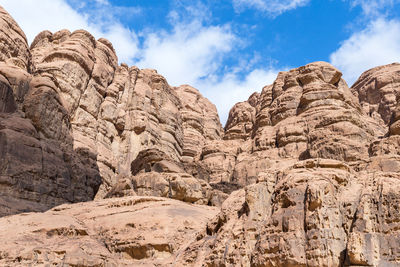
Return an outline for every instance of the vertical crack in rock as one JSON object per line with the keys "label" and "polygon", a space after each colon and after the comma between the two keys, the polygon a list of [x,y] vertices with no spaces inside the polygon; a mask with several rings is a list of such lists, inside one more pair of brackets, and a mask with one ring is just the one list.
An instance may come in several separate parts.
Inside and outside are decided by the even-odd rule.
{"label": "vertical crack in rock", "polygon": [[[0,9],[0,211],[0,227],[9,230],[0,232],[0,237],[4,242],[0,256],[0,265],[30,264],[90,266],[116,265],[204,266],[395,266],[400,264],[400,215],[399,211],[400,187],[400,64],[396,63],[374,68],[363,73],[352,87],[348,87],[339,70],[325,62],[317,62],[279,73],[274,82],[231,108],[225,128],[221,125],[216,107],[196,89],[188,85],[173,87],[155,70],[120,65],[111,43],[104,39],[97,40],[88,32],[63,30],[53,33],[44,30],[34,40],[29,48],[24,33],[5,10]],[[44,213],[18,214],[32,211]]]}

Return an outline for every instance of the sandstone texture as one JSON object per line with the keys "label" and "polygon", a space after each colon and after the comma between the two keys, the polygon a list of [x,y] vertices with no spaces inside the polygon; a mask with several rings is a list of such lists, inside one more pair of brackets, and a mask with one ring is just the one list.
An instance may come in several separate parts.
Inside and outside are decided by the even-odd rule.
{"label": "sandstone texture", "polygon": [[[211,197],[223,194],[219,191],[215,193],[205,180],[206,171],[199,170],[193,161],[198,160],[205,142],[221,138],[223,132],[215,106],[206,99],[195,89],[189,86],[171,87],[164,78],[154,70],[143,70],[123,64],[118,66],[117,57],[111,43],[104,39],[95,40],[91,34],[82,30],[71,32],[64,30],[54,33],[45,30],[37,36],[29,48],[24,34],[8,13],[2,9],[1,14],[3,23],[0,33],[3,46],[0,61],[0,97],[0,153],[2,160],[0,164],[1,187],[0,194],[0,216],[27,211],[43,211],[60,204],[85,201],[105,197],[112,191],[120,195],[126,194],[115,192],[121,182],[132,179],[137,186],[133,189],[140,195],[169,196],[163,191],[151,186],[146,190],[137,189],[155,179],[159,185],[171,183],[174,191],[171,197],[191,202],[201,201],[207,204]],[[138,177],[131,175],[131,163],[152,147],[182,168],[157,169],[155,176]],[[174,173],[167,176],[156,173]],[[186,170],[181,163],[188,163]],[[133,192],[123,191],[129,195]],[[203,179],[198,178],[200,172]]]}
{"label": "sandstone texture", "polygon": [[[397,81],[399,77],[398,63],[365,72],[350,90],[338,70],[326,63],[316,62],[290,71],[280,73],[273,85],[265,86],[260,94],[253,94],[248,101],[236,104],[232,109],[225,129],[224,142],[239,140],[232,165],[224,171],[231,174],[228,181],[240,185],[243,189],[233,192],[222,205],[220,214],[209,222],[200,240],[195,240],[178,259],[181,266],[400,266],[399,241],[399,224],[397,203],[399,199],[399,146],[397,126],[399,119],[397,102],[399,98]],[[388,92],[395,98],[389,109],[377,107],[384,101],[384,92]],[[386,90],[375,81],[379,79],[386,79]],[[374,97],[366,90],[383,92]],[[211,155],[221,153],[229,154],[221,149]]]}
{"label": "sandstone texture", "polygon": [[251,95],[248,100],[233,105],[224,129],[220,123],[216,107],[196,89],[188,85],[173,87],[155,70],[120,65],[111,43],[104,39],[97,40],[85,30],[40,33],[29,47],[23,32],[5,10],[0,9],[0,238],[0,266],[292,266],[400,266],[400,64],[396,63],[367,70],[350,89],[340,71],[326,62],[315,62],[292,70],[279,73],[274,83]]}
{"label": "sandstone texture", "polygon": [[[163,198],[147,197],[127,197],[114,199],[100,200],[87,203],[65,204],[52,209],[44,213],[26,213],[0,218],[0,234],[2,241],[0,248],[0,266],[130,266],[160,266],[173,265],[178,254],[185,248],[189,240],[195,238],[198,232],[205,228],[207,221],[218,213],[217,208],[200,205],[191,205],[180,201]],[[13,227],[9,228],[10,219],[13,223]]]}

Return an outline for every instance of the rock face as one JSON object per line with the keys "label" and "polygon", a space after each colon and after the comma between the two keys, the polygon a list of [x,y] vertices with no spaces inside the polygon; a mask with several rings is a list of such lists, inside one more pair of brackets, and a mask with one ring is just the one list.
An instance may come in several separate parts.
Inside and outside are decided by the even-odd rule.
{"label": "rock face", "polygon": [[[1,10],[2,22],[0,36],[3,46],[0,61],[0,153],[2,160],[0,164],[1,187],[0,192],[0,216],[27,211],[43,211],[65,202],[78,202],[105,197],[111,189],[115,194],[125,195],[117,191],[119,183],[131,179],[131,164],[141,152],[155,147],[183,169],[167,171],[175,173],[172,178],[164,178],[159,182],[175,181],[177,189],[176,198],[193,202],[201,199],[205,204],[210,200],[212,188],[205,181],[203,170],[200,180],[191,175],[199,176],[197,165],[188,165],[188,171],[181,165],[199,159],[205,141],[220,139],[223,132],[215,107],[195,89],[188,86],[170,87],[165,79],[154,70],[142,70],[122,64],[118,66],[117,57],[111,43],[104,39],[95,40],[91,34],[82,30],[71,32],[64,30],[54,33],[45,30],[37,36],[29,49],[23,32],[5,11]],[[148,191],[136,190],[138,194],[168,196],[151,186]],[[140,178],[133,177],[131,182]],[[163,168],[157,172],[166,172]]]}
{"label": "rock face", "polygon": [[399,89],[400,81],[400,63],[393,63],[393,64],[377,67],[363,73],[353,86],[352,91],[357,95],[364,110],[367,113],[372,117],[376,118],[379,121],[383,121],[386,125],[390,122],[393,112],[398,102],[400,93]]}
{"label": "rock face", "polygon": [[33,59],[24,34],[15,22],[5,11],[1,9],[0,13],[2,21],[0,35],[2,46],[0,69],[1,76],[0,123],[0,175],[1,179],[0,202],[0,214],[5,215],[30,210],[45,210],[53,206],[66,202],[86,201],[92,199],[97,191],[101,181],[98,170],[89,157],[81,157],[79,152],[73,150],[72,137],[67,112],[54,88],[54,83],[50,76],[39,74],[41,70],[33,66]]}
{"label": "rock face", "polygon": [[29,48],[23,32],[5,10],[0,9],[0,217],[0,233],[3,243],[0,247],[0,265],[130,266],[135,265],[160,266],[400,266],[400,64],[396,63],[367,70],[350,89],[343,79],[341,72],[326,62],[316,62],[279,74],[274,83],[251,95],[248,100],[234,105],[224,129],[220,123],[215,106],[190,85],[171,87],[164,78],[154,70],[119,65],[112,44],[104,39],[95,40],[91,34],[82,30],[39,33]]}
{"label": "rock face", "polygon": [[[237,152],[233,154],[230,166],[221,172],[230,174],[227,182],[236,183],[244,188],[231,194],[223,204],[219,215],[209,222],[200,239],[194,240],[178,258],[180,266],[400,266],[400,259],[398,231],[400,226],[397,211],[399,175],[398,103],[394,103],[389,110],[377,108],[375,113],[365,109],[380,101],[363,96],[366,90],[380,90],[381,86],[365,89],[372,83],[359,81],[381,75],[380,70],[384,69],[392,76],[398,75],[396,64],[371,70],[362,75],[351,90],[341,78],[341,73],[328,63],[317,62],[286,72],[280,73],[273,85],[264,87],[260,95],[253,94],[248,101],[237,104],[232,109],[226,126],[224,140],[220,141],[220,147],[207,155],[216,159],[220,153],[227,155],[225,148],[236,142]],[[392,83],[385,86],[396,96],[397,78],[393,78]]]}
{"label": "rock face", "polygon": [[221,126],[216,108],[211,102],[200,94],[198,90],[188,85],[184,85],[175,88],[175,90],[182,103],[181,115],[183,122],[184,145],[183,149],[182,158],[182,162],[191,162],[199,160],[202,150],[202,149],[207,141],[220,140],[223,134],[223,130]]}
{"label": "rock face", "polygon": [[[43,213],[27,213],[0,218],[0,235],[3,241],[0,250],[0,266],[48,266],[52,265],[73,266],[162,266],[173,265],[176,257],[197,234],[206,225],[207,221],[217,214],[217,208],[197,205],[190,205],[180,201],[149,197],[125,197],[125,198],[101,200],[92,202],[69,205],[65,204]],[[14,226],[10,230],[9,225],[10,219]]]}

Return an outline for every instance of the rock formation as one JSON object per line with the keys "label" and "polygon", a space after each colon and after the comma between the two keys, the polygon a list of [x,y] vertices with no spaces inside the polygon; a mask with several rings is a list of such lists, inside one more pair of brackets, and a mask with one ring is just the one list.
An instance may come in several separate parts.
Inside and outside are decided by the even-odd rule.
{"label": "rock formation", "polygon": [[279,74],[275,82],[232,107],[225,128],[221,126],[215,106],[190,85],[171,87],[164,78],[154,70],[119,65],[112,44],[104,39],[95,40],[91,34],[82,30],[39,33],[29,48],[24,34],[7,12],[0,8],[0,217],[0,236],[4,243],[0,247],[0,265],[9,266],[55,265],[84,266],[400,266],[400,70],[400,64],[396,63],[367,70],[350,89],[338,69],[325,62],[316,62]]}
{"label": "rock formation", "polygon": [[[209,140],[220,139],[223,131],[215,107],[195,89],[188,86],[170,87],[165,79],[154,70],[143,70],[125,65],[117,66],[117,57],[111,43],[104,39],[95,40],[91,34],[82,30],[71,33],[65,29],[53,34],[46,30],[37,36],[29,49],[24,34],[6,11],[2,10],[2,29],[0,33],[4,52],[1,56],[1,80],[0,153],[2,157],[1,167],[0,216],[27,211],[43,211],[65,202],[78,202],[105,197],[118,181],[131,178],[131,164],[143,150],[155,148],[164,153],[173,162],[187,162],[190,172],[173,170],[176,175],[171,179],[178,183],[180,199],[189,199],[191,203],[201,199],[207,204],[211,196],[212,188],[205,182],[200,181],[191,175],[199,175],[196,166],[190,166],[192,161],[199,158],[203,144]],[[139,190],[138,194],[168,196],[151,187],[148,191]],[[189,196],[194,189],[197,197]],[[163,178],[161,183],[171,180]],[[203,198],[198,195],[208,195]]]}
{"label": "rock formation", "polygon": [[[174,264],[174,255],[179,254],[186,246],[189,240],[194,239],[198,231],[205,227],[207,221],[217,214],[217,208],[201,205],[193,206],[180,201],[163,198],[147,197],[124,197],[126,198],[99,200],[87,203],[65,204],[43,213],[36,213],[22,214],[0,218],[0,235],[3,242],[0,248],[0,266],[48,266],[52,265],[73,266],[164,266]],[[12,218],[14,227],[8,228],[8,222]]]}
{"label": "rock formation", "polygon": [[[400,198],[398,187],[399,183],[398,130],[398,105],[394,104],[390,111],[389,119],[384,120],[387,109],[377,109],[376,113],[364,109],[380,101],[373,98],[356,97],[367,90],[359,81],[383,74],[369,71],[362,75],[351,90],[341,78],[341,73],[329,64],[317,62],[280,74],[273,85],[264,88],[257,101],[255,120],[242,108],[252,106],[245,102],[235,105],[231,112],[226,129],[230,139],[234,139],[229,122],[245,122],[235,124],[237,137],[252,144],[238,150],[231,179],[245,188],[231,194],[223,204],[220,214],[211,221],[203,232],[203,239],[195,240],[179,257],[179,264],[184,265],[227,266],[231,265],[254,266],[400,266],[399,239],[399,215],[396,204]],[[395,70],[398,64],[383,67],[393,76],[400,75]],[[393,84],[387,85],[395,96],[397,77],[392,77]],[[253,125],[251,135],[243,135],[246,125]],[[364,82],[365,86],[371,86],[369,82]],[[376,87],[369,90],[377,90],[381,87]]]}

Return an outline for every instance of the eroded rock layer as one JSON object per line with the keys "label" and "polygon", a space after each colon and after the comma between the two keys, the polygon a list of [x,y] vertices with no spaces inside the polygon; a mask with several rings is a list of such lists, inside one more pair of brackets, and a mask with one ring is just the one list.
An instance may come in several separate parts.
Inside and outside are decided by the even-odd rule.
{"label": "eroded rock layer", "polygon": [[111,43],[104,39],[97,40],[84,30],[39,33],[29,48],[23,32],[7,12],[0,9],[0,217],[0,236],[4,243],[0,247],[0,265],[9,266],[58,265],[81,266],[328,266],[400,266],[400,65],[396,63],[367,70],[350,89],[339,70],[326,62],[316,62],[288,71],[279,73],[276,80],[231,109],[225,128],[221,126],[215,106],[190,85],[173,87],[155,70],[120,65]]}
{"label": "eroded rock layer", "polygon": [[[172,197],[191,202],[209,202],[213,190],[206,182],[206,171],[199,170],[193,162],[198,160],[205,142],[209,140],[221,139],[223,132],[215,107],[195,89],[189,86],[171,87],[164,78],[154,70],[143,70],[123,64],[118,66],[115,52],[111,43],[104,39],[95,40],[91,34],[82,30],[71,32],[64,30],[54,33],[45,30],[37,36],[29,49],[24,34],[5,10],[0,13],[3,23],[0,34],[3,47],[0,61],[0,112],[0,145],[1,165],[0,216],[26,211],[42,211],[65,202],[78,202],[105,197],[123,182],[131,179],[131,164],[142,151],[154,148],[165,154],[170,161],[180,165],[181,169],[172,168],[173,176],[160,178],[158,183],[168,183],[173,180],[177,187]],[[149,190],[135,190],[137,194],[161,196],[169,196],[163,192],[150,186]],[[133,177],[131,182],[146,183],[157,178],[146,174],[145,180]],[[181,163],[188,163],[186,169]],[[160,169],[158,173],[167,171]]]}
{"label": "eroded rock layer", "polygon": [[[190,205],[180,201],[151,197],[127,197],[115,199],[100,200],[87,203],[80,203],[71,205],[65,204],[43,213],[36,213],[22,214],[0,218],[0,236],[3,241],[0,247],[0,266],[49,266],[53,265],[70,266],[160,266],[173,265],[175,258],[186,246],[189,240],[195,238],[197,234],[217,212],[217,208],[201,205]],[[13,226],[10,230],[7,220],[13,219]]]}
{"label": "eroded rock layer", "polygon": [[[240,140],[233,164],[222,173],[232,173],[229,180],[245,188],[232,194],[223,204],[220,214],[211,221],[203,232],[202,239],[194,241],[179,258],[179,264],[190,266],[350,266],[400,266],[399,239],[400,222],[396,206],[400,196],[398,192],[399,178],[398,104],[397,63],[365,72],[350,90],[339,71],[327,63],[317,62],[290,71],[280,73],[273,85],[264,87],[260,95],[253,94],[247,102],[236,104],[230,112],[222,148],[232,144],[232,140]],[[394,99],[388,110],[373,106],[381,103],[383,99],[368,98],[367,90],[387,92],[389,87]],[[383,85],[374,83],[380,77],[386,77],[386,89],[382,89]],[[217,158],[219,153],[228,153],[222,149],[210,154]]]}

